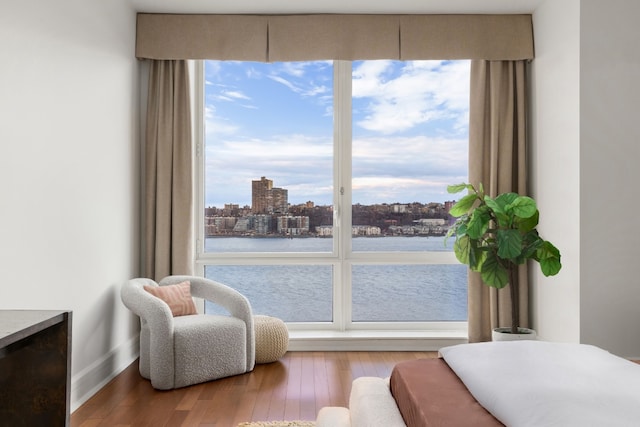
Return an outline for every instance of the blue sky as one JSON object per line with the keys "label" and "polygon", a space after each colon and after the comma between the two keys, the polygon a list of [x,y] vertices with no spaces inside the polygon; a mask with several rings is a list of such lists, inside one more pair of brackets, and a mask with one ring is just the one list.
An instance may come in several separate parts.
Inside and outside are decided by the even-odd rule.
{"label": "blue sky", "polygon": [[[318,205],[332,204],[333,172],[333,64],[327,61],[284,63],[221,62],[208,61],[205,68],[205,128],[206,150],[205,205],[222,207],[226,203],[251,205],[251,181],[264,176],[273,180],[274,186],[288,189],[290,203],[314,202]],[[454,198],[446,192],[446,185],[467,181],[469,61],[359,61],[352,64],[353,203],[371,204],[378,203],[441,202]]]}

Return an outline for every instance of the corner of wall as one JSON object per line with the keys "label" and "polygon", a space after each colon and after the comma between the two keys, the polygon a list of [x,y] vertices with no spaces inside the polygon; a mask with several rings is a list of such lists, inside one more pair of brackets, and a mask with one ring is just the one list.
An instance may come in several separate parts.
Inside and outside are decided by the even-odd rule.
{"label": "corner of wall", "polygon": [[531,65],[531,98],[530,137],[531,155],[529,160],[531,181],[530,186],[531,194],[537,201],[541,214],[539,228],[541,235],[555,244],[561,251],[563,267],[560,273],[553,277],[544,277],[537,266],[530,268],[532,325],[541,337],[548,340],[578,342],[580,338],[580,121],[580,0],[570,0],[559,2],[548,0],[537,8],[533,15],[536,56]]}
{"label": "corner of wall", "polygon": [[94,363],[72,377],[71,382],[71,412],[76,410],[120,373],[135,361],[139,356],[139,334],[138,334],[110,352]]}

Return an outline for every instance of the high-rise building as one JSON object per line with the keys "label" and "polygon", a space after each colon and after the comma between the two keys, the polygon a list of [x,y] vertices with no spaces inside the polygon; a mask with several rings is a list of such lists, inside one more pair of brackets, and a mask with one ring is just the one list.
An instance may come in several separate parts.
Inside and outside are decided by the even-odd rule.
{"label": "high-rise building", "polygon": [[252,212],[255,214],[263,214],[268,213],[268,208],[271,204],[273,181],[263,176],[260,180],[252,180]]}
{"label": "high-rise building", "polygon": [[288,212],[288,190],[280,188],[272,188],[271,193],[272,191],[272,213],[284,214]]}
{"label": "high-rise building", "polygon": [[252,213],[257,214],[269,214],[278,213],[283,214],[288,212],[288,190],[280,188],[273,188],[273,181],[262,176],[261,179],[252,181]]}

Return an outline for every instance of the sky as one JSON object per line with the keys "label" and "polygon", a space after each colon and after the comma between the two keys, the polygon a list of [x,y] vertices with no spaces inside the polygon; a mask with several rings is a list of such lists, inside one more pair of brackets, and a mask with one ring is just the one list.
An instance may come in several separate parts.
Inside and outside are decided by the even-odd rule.
{"label": "sky", "polygon": [[[333,92],[333,63],[328,61],[273,63],[205,61],[205,205],[220,207],[229,204],[251,205],[251,181],[264,177],[273,180],[273,186],[288,189],[289,203],[296,204],[311,201],[318,205],[333,204],[334,99]],[[380,203],[443,202],[457,197],[446,192],[447,185],[466,182],[468,174],[468,131],[469,61],[398,61],[378,60],[352,62],[352,167],[352,202],[368,205]]]}

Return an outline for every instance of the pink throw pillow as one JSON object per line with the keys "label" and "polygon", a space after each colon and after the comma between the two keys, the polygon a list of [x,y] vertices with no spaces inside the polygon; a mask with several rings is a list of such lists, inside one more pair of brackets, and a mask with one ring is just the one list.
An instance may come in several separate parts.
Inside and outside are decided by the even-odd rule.
{"label": "pink throw pillow", "polygon": [[178,284],[162,286],[155,286],[143,285],[146,291],[159,298],[168,304],[174,317],[188,315],[197,314],[196,308],[191,296],[189,280]]}

